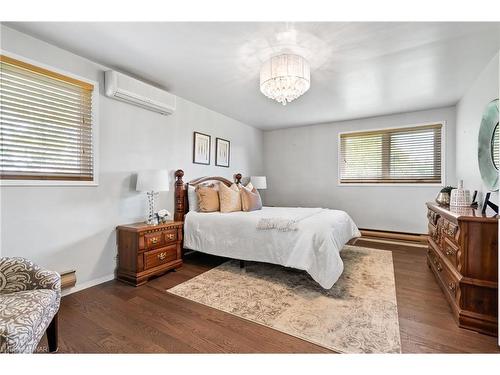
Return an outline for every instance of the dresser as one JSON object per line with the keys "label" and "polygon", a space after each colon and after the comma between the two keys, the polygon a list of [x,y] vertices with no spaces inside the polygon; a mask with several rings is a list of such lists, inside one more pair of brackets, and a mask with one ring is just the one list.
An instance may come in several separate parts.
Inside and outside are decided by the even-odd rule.
{"label": "dresser", "polygon": [[427,203],[428,235],[427,264],[434,274],[450,306],[457,324],[461,327],[496,336],[498,328],[498,220],[497,216],[482,215],[480,210],[471,208],[458,208],[442,207],[434,203]]}
{"label": "dresser", "polygon": [[182,245],[183,223],[176,221],[170,221],[166,223],[157,225],[148,225],[144,223],[138,223],[120,226],[117,227],[118,258],[117,279],[136,286],[142,285],[148,281],[150,277],[160,275],[170,270],[178,268],[182,266]]}

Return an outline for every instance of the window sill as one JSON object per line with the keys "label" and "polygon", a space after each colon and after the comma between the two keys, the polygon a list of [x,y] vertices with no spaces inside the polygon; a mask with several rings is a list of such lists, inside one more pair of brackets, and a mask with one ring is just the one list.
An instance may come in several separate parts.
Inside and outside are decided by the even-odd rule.
{"label": "window sill", "polygon": [[31,186],[35,187],[46,186],[82,186],[95,187],[99,185],[97,181],[72,181],[50,180],[0,180],[0,187],[27,187]]}
{"label": "window sill", "polygon": [[351,186],[362,187],[373,187],[377,186],[390,187],[388,186],[397,187],[443,187],[446,185],[443,183],[340,183],[341,182],[337,183],[338,188],[339,187],[347,187]]}

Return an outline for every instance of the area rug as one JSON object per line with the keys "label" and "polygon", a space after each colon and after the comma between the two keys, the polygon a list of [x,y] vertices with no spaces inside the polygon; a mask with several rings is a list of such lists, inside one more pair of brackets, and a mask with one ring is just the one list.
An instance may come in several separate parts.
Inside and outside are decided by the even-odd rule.
{"label": "area rug", "polygon": [[379,250],[346,245],[340,254],[344,262],[344,273],[330,290],[324,290],[305,272],[280,266],[262,263],[246,262],[245,269],[239,269],[239,261],[229,261],[168,290],[168,292],[185,298],[263,325],[341,353],[400,353],[401,349],[392,255],[390,251]]}

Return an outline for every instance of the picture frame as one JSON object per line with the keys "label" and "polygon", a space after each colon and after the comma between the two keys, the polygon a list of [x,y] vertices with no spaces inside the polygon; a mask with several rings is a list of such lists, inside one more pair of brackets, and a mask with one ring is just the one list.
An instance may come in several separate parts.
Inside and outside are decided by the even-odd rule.
{"label": "picture frame", "polygon": [[225,139],[220,138],[216,138],[216,147],[215,164],[216,166],[225,167],[229,167],[230,165],[230,141]]}
{"label": "picture frame", "polygon": [[193,163],[197,164],[210,165],[211,141],[211,136],[209,135],[198,132],[194,132],[193,139]]}

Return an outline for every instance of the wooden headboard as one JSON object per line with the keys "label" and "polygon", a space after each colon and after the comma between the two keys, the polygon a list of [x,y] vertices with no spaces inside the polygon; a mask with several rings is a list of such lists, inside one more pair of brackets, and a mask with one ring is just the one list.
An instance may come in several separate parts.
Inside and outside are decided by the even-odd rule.
{"label": "wooden headboard", "polygon": [[[223,183],[227,186],[231,186],[233,182],[223,177],[215,176],[211,176],[203,177],[192,180],[185,184],[182,179],[184,175],[184,171],[180,169],[175,172],[175,204],[174,221],[184,221],[185,214],[189,211],[187,193],[187,185],[195,186],[201,183],[209,181],[219,181]],[[234,175],[234,182],[237,184],[241,183],[242,175],[238,173]]]}

